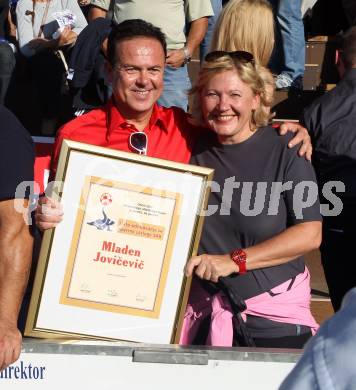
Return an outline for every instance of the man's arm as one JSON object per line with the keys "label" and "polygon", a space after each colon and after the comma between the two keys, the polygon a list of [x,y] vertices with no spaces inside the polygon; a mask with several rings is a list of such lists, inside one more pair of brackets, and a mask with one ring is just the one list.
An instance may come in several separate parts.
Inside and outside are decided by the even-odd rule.
{"label": "man's arm", "polygon": [[89,22],[100,17],[106,18],[107,12],[107,11],[103,9],[93,5],[91,5],[88,14],[88,18]]}
{"label": "man's arm", "polygon": [[[194,53],[195,49],[199,46],[205,35],[207,30],[208,24],[208,17],[202,17],[191,22],[190,29],[186,44],[186,48],[190,56]],[[166,64],[171,66],[175,68],[179,68],[184,63],[185,57],[184,48],[180,49],[168,51],[167,58]]]}
{"label": "man's arm", "polygon": [[[94,20],[95,19],[102,17],[102,18],[106,18],[107,14],[108,11],[95,5],[91,4],[88,14],[88,21],[90,22]],[[105,39],[102,44],[102,50],[105,56],[106,56],[107,52],[107,46],[108,38],[105,38]]]}
{"label": "man's arm", "polygon": [[[31,263],[32,255],[33,238],[30,232],[30,228],[26,223],[22,214],[16,211],[14,205],[18,200],[7,200],[0,202],[0,371],[18,359],[21,349],[21,343],[22,339],[21,334],[17,327],[17,320],[22,300],[27,283]],[[28,201],[24,200],[24,207],[27,207]]]}
{"label": "man's arm", "polygon": [[187,48],[189,53],[192,55],[196,49],[200,44],[204,38],[207,30],[208,24],[208,17],[204,17],[199,19],[198,19],[191,22],[190,28],[186,44],[186,48]]}
{"label": "man's arm", "polygon": [[280,126],[279,131],[280,135],[285,135],[289,131],[295,133],[295,135],[292,140],[288,143],[288,147],[291,148],[295,146],[299,147],[298,155],[301,157],[304,156],[306,160],[311,161],[312,152],[313,150],[310,136],[307,129],[298,123],[286,122]]}
{"label": "man's arm", "polygon": [[[208,26],[208,17],[213,16],[214,14],[210,0],[184,0],[184,6],[185,14],[187,22],[190,23],[190,28],[185,47],[188,55],[191,56],[202,41],[206,33]],[[177,68],[183,65],[186,55],[185,57],[184,49],[176,49],[168,52],[167,65]]]}

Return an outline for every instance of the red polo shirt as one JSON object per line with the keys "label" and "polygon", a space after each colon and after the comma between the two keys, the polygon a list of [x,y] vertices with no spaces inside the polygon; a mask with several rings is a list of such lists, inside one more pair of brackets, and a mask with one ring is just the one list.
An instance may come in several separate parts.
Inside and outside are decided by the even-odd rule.
{"label": "red polo shirt", "polygon": [[[62,140],[65,139],[106,147],[118,150],[134,152],[129,145],[129,134],[138,130],[133,125],[126,122],[111,99],[108,104],[102,108],[96,109],[65,124],[59,131],[56,138],[52,160],[52,175],[54,175],[57,166]],[[169,108],[154,105],[153,110],[148,126],[144,130],[148,138],[147,153],[148,156],[180,162],[188,163],[191,155],[193,145],[197,136],[200,132],[198,128],[187,122],[188,116],[183,110],[175,107]]]}

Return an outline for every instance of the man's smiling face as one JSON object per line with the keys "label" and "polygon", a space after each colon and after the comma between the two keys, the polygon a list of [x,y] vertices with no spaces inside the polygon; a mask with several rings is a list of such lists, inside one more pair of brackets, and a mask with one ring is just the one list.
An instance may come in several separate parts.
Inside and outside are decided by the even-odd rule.
{"label": "man's smiling face", "polygon": [[164,51],[160,42],[153,38],[141,37],[137,37],[119,42],[116,48],[116,62],[115,66],[112,70],[112,79],[113,93],[116,102],[123,116],[127,118],[132,118],[151,113],[153,106],[161,95],[163,88],[163,79],[165,59]]}

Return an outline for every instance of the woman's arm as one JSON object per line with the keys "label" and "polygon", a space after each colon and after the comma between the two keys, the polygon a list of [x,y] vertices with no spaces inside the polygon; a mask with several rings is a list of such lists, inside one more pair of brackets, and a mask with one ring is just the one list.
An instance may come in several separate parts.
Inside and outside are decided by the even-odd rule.
{"label": "woman's arm", "polygon": [[321,230],[322,223],[319,221],[313,221],[311,222],[306,222],[295,225],[288,228],[283,232],[272,238],[256,245],[246,249],[248,269],[255,269],[282,264],[311,251],[311,250],[319,248],[321,242],[322,228]]}
{"label": "woman's arm", "polygon": [[[279,234],[261,243],[244,249],[247,256],[246,266],[247,270],[251,270],[283,264],[319,247],[321,242],[321,222],[316,221],[304,222],[290,227]],[[216,282],[220,276],[226,276],[239,271],[238,267],[231,259],[230,254],[218,255],[209,255],[206,254],[193,257],[187,263],[185,272],[188,277],[195,273],[199,278]]]}
{"label": "woman's arm", "polygon": [[[292,260],[320,246],[322,226],[320,212],[320,207],[317,197],[317,187],[315,173],[311,164],[304,159],[299,158],[296,149],[284,149],[285,159],[279,169],[283,170],[283,182],[292,184],[289,189],[275,195],[274,201],[283,201],[287,212],[285,229],[273,236],[257,244],[243,249],[246,253],[246,270],[251,270],[279,265]],[[239,271],[238,266],[231,260],[230,253],[219,256],[204,255],[192,258],[188,263],[186,269],[187,275],[191,275],[195,267],[197,276],[216,282],[220,276],[226,276]],[[290,143],[290,137],[279,139],[283,143]],[[305,200],[305,189],[309,189]],[[243,231],[243,225],[238,229]],[[258,229],[258,223],[255,228]]]}

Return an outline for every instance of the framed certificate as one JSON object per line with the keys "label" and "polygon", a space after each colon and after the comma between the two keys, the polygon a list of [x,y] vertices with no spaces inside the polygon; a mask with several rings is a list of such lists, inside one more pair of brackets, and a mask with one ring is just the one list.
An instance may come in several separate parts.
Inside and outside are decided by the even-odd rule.
{"label": "framed certificate", "polygon": [[210,182],[213,174],[212,169],[177,163],[85,144],[64,140],[60,156],[53,196],[56,188],[64,209],[64,218],[57,228],[45,231],[24,335],[35,337],[90,337],[151,343],[173,343],[178,341],[190,283],[184,276],[184,264],[196,252],[203,222],[203,213],[207,203]]}

